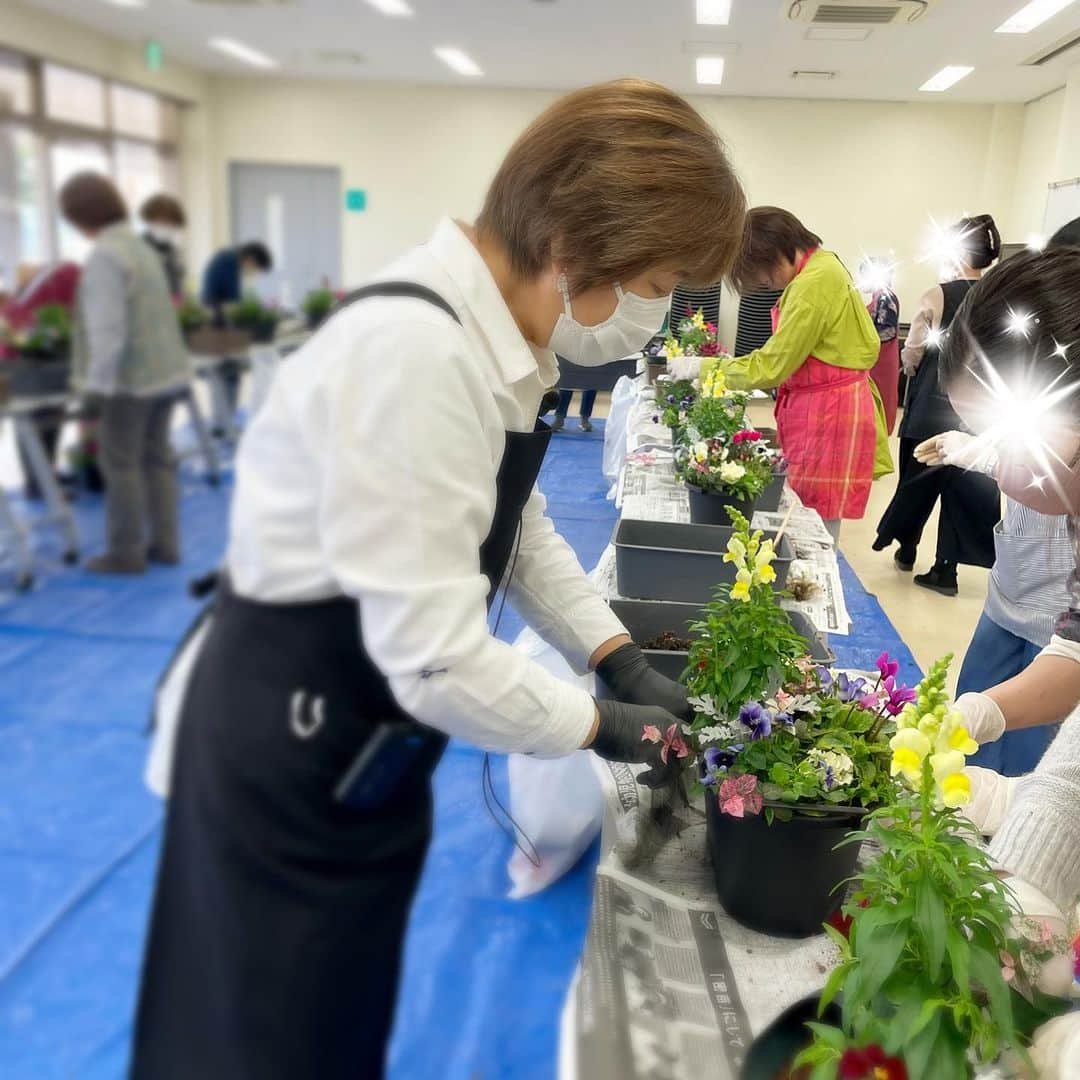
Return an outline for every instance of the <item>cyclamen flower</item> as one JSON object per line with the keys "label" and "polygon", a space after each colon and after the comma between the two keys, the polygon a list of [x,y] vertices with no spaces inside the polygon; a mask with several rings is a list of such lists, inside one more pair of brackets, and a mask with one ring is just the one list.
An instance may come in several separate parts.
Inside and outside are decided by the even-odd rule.
{"label": "cyclamen flower", "polygon": [[883,679],[890,678],[894,678],[898,675],[900,666],[898,662],[890,658],[887,652],[883,652],[876,661],[876,665]]}
{"label": "cyclamen flower", "polygon": [[882,688],[887,696],[884,706],[888,715],[895,717],[899,715],[909,703],[914,702],[917,698],[917,691],[913,688],[896,684],[895,679],[891,674],[883,678]]}
{"label": "cyclamen flower", "polygon": [[739,714],[739,721],[749,729],[749,737],[751,741],[758,741],[771,734],[773,717],[769,710],[759,703],[752,702],[743,706]]}
{"label": "cyclamen flower", "polygon": [[661,734],[660,729],[654,725],[644,725],[643,730],[642,741],[663,744],[660,753],[661,760],[664,764],[668,763],[669,753],[674,752],[677,758],[681,759],[689,756],[689,748],[680,735],[678,724],[671,724],[665,733]]}
{"label": "cyclamen flower", "polygon": [[719,345],[714,342],[705,342],[700,347],[700,355],[704,357],[714,357],[719,355]]}
{"label": "cyclamen flower", "polygon": [[720,787],[717,798],[721,812],[740,819],[748,814],[752,816],[760,813],[763,805],[763,799],[757,788],[757,777],[750,775],[742,775],[724,780]]}

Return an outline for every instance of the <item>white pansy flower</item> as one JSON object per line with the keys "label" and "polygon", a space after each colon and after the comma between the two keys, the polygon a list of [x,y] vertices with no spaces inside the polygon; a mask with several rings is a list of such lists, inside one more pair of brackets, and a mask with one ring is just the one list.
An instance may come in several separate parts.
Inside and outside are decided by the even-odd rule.
{"label": "white pansy flower", "polygon": [[831,777],[831,783],[826,783],[827,788],[848,786],[854,780],[854,770],[852,761],[848,755],[838,751],[811,749],[807,755],[807,759],[813,763],[815,767]]}

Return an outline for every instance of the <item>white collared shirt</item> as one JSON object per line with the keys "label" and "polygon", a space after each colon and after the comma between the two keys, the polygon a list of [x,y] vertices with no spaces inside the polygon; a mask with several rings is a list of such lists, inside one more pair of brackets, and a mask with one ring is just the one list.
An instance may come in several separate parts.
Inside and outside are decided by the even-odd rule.
{"label": "white collared shirt", "polygon": [[[431,303],[411,298],[367,298],[344,309],[283,364],[264,406],[244,437],[238,454],[227,563],[233,586],[241,596],[266,602],[308,601],[346,594],[359,602],[365,647],[406,713],[431,726],[487,749],[559,755],[582,746],[594,721],[594,705],[588,693],[566,684],[488,632],[486,602],[490,582],[480,572],[479,549],[491,526],[506,430],[532,432],[542,393],[558,379],[554,354],[530,347],[520,332],[485,264],[460,227],[446,219],[430,240],[379,274],[377,280],[407,280],[431,287],[458,312],[462,327]],[[537,490],[526,509],[509,598],[529,623],[582,674],[593,650],[625,629],[590,584],[572,550],[555,532]]]}

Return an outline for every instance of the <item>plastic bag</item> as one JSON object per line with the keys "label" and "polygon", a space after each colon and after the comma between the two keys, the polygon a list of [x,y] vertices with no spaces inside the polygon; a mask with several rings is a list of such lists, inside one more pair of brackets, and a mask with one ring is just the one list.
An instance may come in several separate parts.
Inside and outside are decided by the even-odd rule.
{"label": "plastic bag", "polygon": [[[509,897],[522,898],[540,891],[557,880],[572,868],[599,833],[604,819],[605,806],[600,783],[594,770],[590,752],[579,752],[557,759],[542,759],[514,753],[508,759],[511,814],[522,832],[534,846],[541,865],[535,867],[521,850],[515,850],[507,866],[512,885]],[[593,675],[577,676],[558,652],[527,628],[519,636],[514,645],[557,677],[592,692],[594,679]]]}
{"label": "plastic bag", "polygon": [[625,463],[627,452],[627,429],[630,413],[637,396],[635,381],[627,376],[622,376],[612,389],[609,413],[605,426],[602,469],[605,477],[614,484],[617,480]]}

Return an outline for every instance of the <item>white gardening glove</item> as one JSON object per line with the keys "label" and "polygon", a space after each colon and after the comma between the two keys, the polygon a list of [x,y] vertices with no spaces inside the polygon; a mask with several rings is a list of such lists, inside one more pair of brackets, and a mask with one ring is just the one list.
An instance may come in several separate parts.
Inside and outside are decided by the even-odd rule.
{"label": "white gardening glove", "polygon": [[701,357],[684,355],[667,359],[667,368],[673,379],[694,379],[699,376],[702,362]]}
{"label": "white gardening glove", "polygon": [[992,770],[976,766],[969,766],[964,770],[971,783],[972,793],[971,801],[962,812],[984,836],[993,836],[999,829],[1013,801],[1020,777],[1006,777]]}
{"label": "white gardening glove", "polygon": [[1030,1053],[1036,1076],[1041,1080],[1076,1080],[1080,1075],[1080,1014],[1075,1012],[1058,1017],[1036,1030]]}
{"label": "white gardening glove", "polygon": [[1006,877],[1005,882],[1012,894],[1011,902],[1017,913],[1013,926],[1018,938],[1041,940],[1045,942],[1055,939],[1061,943],[1060,950],[1049,958],[1040,960],[1037,976],[1032,980],[1034,985],[1045,994],[1058,997],[1069,997],[1073,985],[1075,958],[1069,937],[1066,919],[1059,907],[1034,885],[1015,877]]}
{"label": "white gardening glove", "polygon": [[996,741],[1004,734],[1006,727],[1005,717],[997,703],[982,693],[965,693],[956,701],[954,707],[964,718],[964,724],[972,738],[981,745]]}
{"label": "white gardening glove", "polygon": [[997,468],[997,454],[984,443],[967,433],[956,431],[948,431],[924,441],[915,448],[914,455],[917,461],[928,466],[948,465],[968,471],[977,471],[993,476]]}

